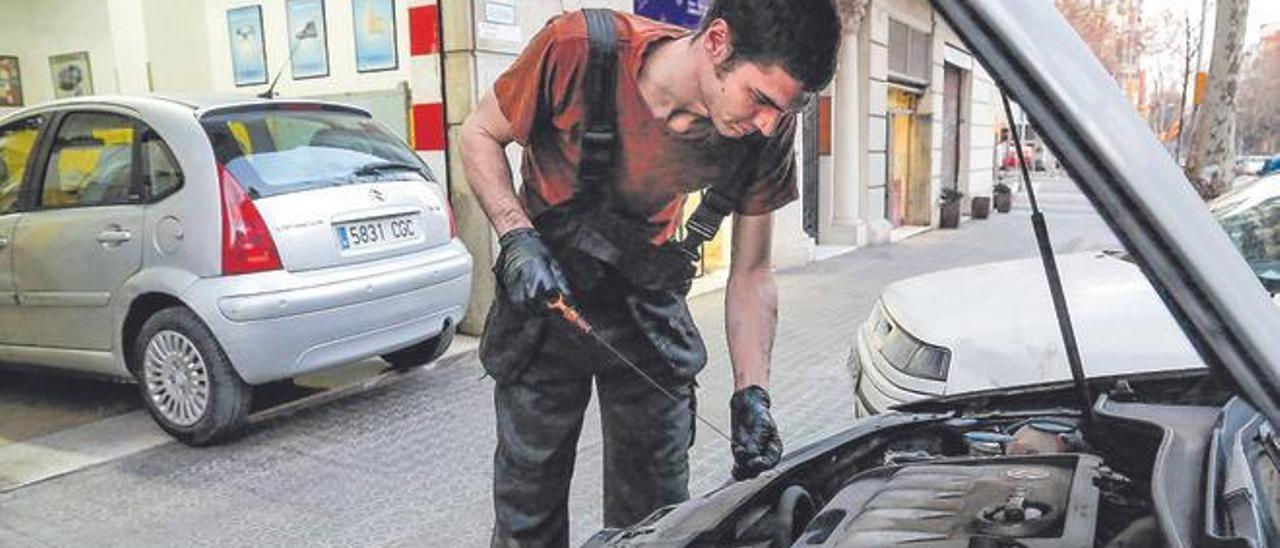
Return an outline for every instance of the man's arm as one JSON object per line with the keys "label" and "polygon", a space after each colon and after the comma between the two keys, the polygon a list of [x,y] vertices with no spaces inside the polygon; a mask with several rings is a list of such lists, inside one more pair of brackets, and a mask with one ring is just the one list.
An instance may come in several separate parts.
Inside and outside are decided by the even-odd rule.
{"label": "man's arm", "polygon": [[515,138],[511,124],[502,112],[495,97],[490,93],[485,96],[474,111],[465,120],[460,130],[463,167],[467,181],[497,233],[501,236],[514,229],[532,227],[529,217],[515,193],[511,170],[504,150]]}
{"label": "man's arm", "polygon": [[772,213],[753,216],[734,215],[730,272],[726,294],[726,330],[735,382],[735,391],[754,385],[767,389],[769,368],[777,318],[777,295],[771,261]]}
{"label": "man's arm", "polygon": [[566,277],[539,236],[513,189],[511,170],[504,152],[505,146],[514,140],[514,131],[493,96],[489,94],[461,127],[462,155],[466,177],[483,210],[500,236],[499,243],[502,249],[494,267],[499,286],[512,304],[531,310],[541,310],[554,296],[569,296],[571,292]]}

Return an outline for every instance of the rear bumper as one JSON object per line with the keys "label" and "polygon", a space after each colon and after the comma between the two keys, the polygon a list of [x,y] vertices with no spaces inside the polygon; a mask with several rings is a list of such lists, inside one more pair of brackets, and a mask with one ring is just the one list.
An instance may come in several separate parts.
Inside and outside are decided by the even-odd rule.
{"label": "rear bumper", "polygon": [[402,348],[439,334],[446,322],[456,325],[463,317],[470,291],[471,257],[458,240],[449,244],[410,255],[355,266],[296,273],[280,271],[257,274],[203,279],[192,285],[186,298],[214,333],[239,374],[250,384],[260,384],[348,363]]}

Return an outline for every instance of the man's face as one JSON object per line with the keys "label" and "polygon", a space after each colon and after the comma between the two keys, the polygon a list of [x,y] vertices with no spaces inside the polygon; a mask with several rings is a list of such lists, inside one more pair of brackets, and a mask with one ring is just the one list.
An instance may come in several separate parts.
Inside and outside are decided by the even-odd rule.
{"label": "man's face", "polygon": [[740,138],[758,132],[770,137],[779,126],[783,116],[791,114],[803,107],[806,95],[800,82],[788,74],[780,66],[741,61],[733,64],[731,68],[715,70],[716,74],[704,82],[704,91],[711,121],[721,135],[731,138]]}

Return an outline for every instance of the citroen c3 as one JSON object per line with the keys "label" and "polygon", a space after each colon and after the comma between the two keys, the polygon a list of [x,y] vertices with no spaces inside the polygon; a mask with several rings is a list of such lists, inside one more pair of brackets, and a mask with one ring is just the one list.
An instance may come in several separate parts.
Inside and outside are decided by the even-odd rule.
{"label": "citroen c3", "polygon": [[399,369],[428,363],[443,353],[464,313],[470,287],[471,257],[458,238],[445,191],[426,165],[401,141],[360,108],[325,102],[231,98],[204,100],[147,96],[76,98],[23,109],[0,121],[0,363],[70,370],[136,381],[147,409],[163,429],[186,444],[203,445],[230,438],[246,424],[254,386],[379,355]]}

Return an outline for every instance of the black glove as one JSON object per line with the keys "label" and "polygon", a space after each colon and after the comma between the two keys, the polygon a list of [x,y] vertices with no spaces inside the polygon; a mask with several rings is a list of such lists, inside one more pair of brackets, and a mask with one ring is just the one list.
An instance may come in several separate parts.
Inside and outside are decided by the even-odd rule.
{"label": "black glove", "polygon": [[777,432],[776,426],[769,412],[771,403],[766,389],[753,385],[733,393],[730,403],[731,410],[732,450],[735,462],[732,474],[735,480],[750,479],[776,466],[781,458],[782,444]]}
{"label": "black glove", "polygon": [[535,230],[531,228],[518,228],[503,234],[500,239],[501,252],[495,266],[495,273],[509,300],[514,305],[536,311],[545,311],[546,304],[558,295],[570,296],[569,284],[561,269]]}

